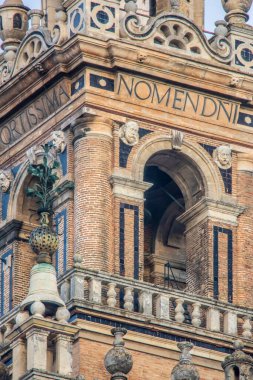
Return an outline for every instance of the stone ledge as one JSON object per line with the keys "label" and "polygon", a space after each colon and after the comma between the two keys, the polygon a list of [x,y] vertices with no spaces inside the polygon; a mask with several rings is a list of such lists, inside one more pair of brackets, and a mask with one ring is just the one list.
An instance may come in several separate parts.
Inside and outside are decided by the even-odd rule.
{"label": "stone ledge", "polygon": [[59,380],[73,380],[73,377],[60,375],[55,373],[42,371],[36,369],[33,369],[19,379],[22,380],[42,380],[47,379],[54,380],[52,379]]}

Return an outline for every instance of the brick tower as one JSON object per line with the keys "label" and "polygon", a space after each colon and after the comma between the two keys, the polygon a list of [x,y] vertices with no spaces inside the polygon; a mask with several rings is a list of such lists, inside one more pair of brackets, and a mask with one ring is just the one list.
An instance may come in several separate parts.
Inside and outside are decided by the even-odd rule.
{"label": "brick tower", "polygon": [[204,32],[204,1],[190,0],[124,0],[76,0],[42,1],[41,9],[29,9],[22,0],[5,0],[0,7],[0,37],[3,42],[0,58],[0,360],[0,379],[9,380],[83,380],[180,380],[223,380],[253,379],[252,319],[253,315],[253,245],[252,240],[253,218],[253,104],[252,100],[253,78],[253,30],[247,18],[253,0],[223,1],[224,19],[216,22],[214,32],[208,38]]}

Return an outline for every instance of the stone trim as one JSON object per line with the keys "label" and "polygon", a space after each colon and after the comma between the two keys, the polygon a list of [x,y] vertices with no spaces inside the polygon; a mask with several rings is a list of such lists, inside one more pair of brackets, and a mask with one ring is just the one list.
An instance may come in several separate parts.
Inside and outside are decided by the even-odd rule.
{"label": "stone trim", "polygon": [[237,217],[244,212],[245,208],[241,206],[235,204],[227,203],[206,198],[204,198],[201,200],[183,214],[177,218],[177,222],[183,223],[187,225],[187,230],[186,232],[198,224],[202,222],[207,219],[210,219],[216,222],[228,224],[232,226],[238,226]]}
{"label": "stone trim", "polygon": [[16,220],[15,219],[7,223],[1,228],[0,229],[0,249],[2,249],[7,245],[11,244],[13,241],[18,239],[19,238],[19,234],[23,223],[22,221]]}
{"label": "stone trim", "polygon": [[144,199],[144,192],[148,190],[152,185],[152,184],[147,182],[134,180],[130,178],[118,175],[112,175],[110,179],[110,182],[113,186],[113,195],[117,196],[118,197],[125,197],[143,201]]}

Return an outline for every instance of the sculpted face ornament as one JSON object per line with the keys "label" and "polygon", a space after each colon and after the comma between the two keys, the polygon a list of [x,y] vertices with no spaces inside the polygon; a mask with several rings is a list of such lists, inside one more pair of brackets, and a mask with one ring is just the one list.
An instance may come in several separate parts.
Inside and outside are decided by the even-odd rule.
{"label": "sculpted face ornament", "polygon": [[6,192],[9,190],[11,183],[13,179],[13,176],[11,171],[10,170],[8,171],[0,170],[0,190],[5,193]]}
{"label": "sculpted face ornament", "polygon": [[230,146],[226,145],[224,145],[215,149],[213,153],[213,157],[215,162],[219,168],[223,169],[227,169],[231,168],[232,164],[232,152]]}
{"label": "sculpted face ornament", "polygon": [[138,144],[139,140],[139,126],[137,122],[133,121],[130,121],[126,123],[120,128],[119,135],[122,141],[126,144],[132,146]]}
{"label": "sculpted face ornament", "polygon": [[53,131],[51,135],[52,139],[52,142],[55,148],[57,153],[63,153],[66,147],[66,145],[65,136],[63,131]]}

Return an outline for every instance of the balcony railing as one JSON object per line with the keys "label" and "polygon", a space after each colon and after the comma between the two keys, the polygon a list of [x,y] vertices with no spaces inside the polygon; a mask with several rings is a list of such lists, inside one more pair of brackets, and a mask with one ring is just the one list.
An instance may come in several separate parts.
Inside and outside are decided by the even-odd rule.
{"label": "balcony railing", "polygon": [[204,329],[214,332],[222,333],[246,339],[252,339],[252,327],[251,322],[253,315],[253,310],[246,308],[238,307],[232,304],[226,303],[200,296],[190,294],[184,291],[172,289],[168,289],[151,284],[115,275],[110,275],[106,273],[93,271],[79,268],[81,269],[74,269],[60,278],[59,283],[60,293],[66,304],[76,302],[84,302],[86,307],[98,308],[103,310],[108,313],[126,315],[133,318],[142,316],[152,321],[169,321],[170,326],[184,324],[199,329]]}

